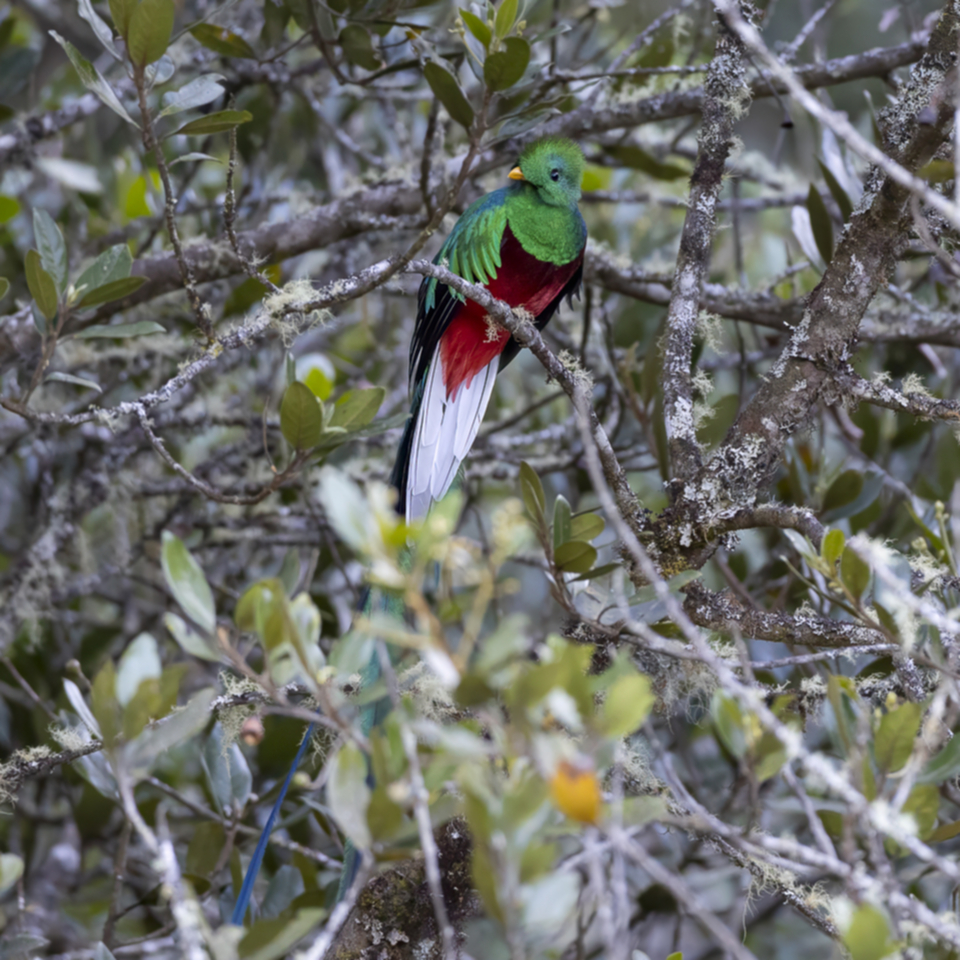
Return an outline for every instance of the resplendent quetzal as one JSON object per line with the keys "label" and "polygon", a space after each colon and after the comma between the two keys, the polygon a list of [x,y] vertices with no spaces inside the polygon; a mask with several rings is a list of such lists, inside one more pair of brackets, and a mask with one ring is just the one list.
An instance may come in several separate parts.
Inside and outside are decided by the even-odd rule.
{"label": "resplendent quetzal", "polygon": [[[546,138],[533,143],[523,151],[518,165],[507,174],[511,183],[477,200],[461,216],[434,260],[468,281],[486,287],[493,296],[532,315],[538,328],[543,329],[562,301],[580,290],[587,231],[578,207],[585,159],[579,146],[566,139]],[[419,289],[417,317],[410,352],[411,415],[402,436],[390,481],[398,492],[397,510],[409,521],[422,518],[448,491],[474,441],[489,402],[497,372],[515,357],[520,347],[508,332],[491,321],[483,308],[433,278],[424,278]],[[232,916],[232,923],[242,924],[269,835],[291,779],[313,729],[308,731],[274,806],[250,864]],[[340,890],[341,897],[354,876],[358,862],[355,852],[348,848]],[[376,721],[376,705],[366,706],[362,724],[365,734]],[[370,684],[380,677],[376,653],[363,681]],[[369,609],[374,599],[369,596],[363,607]]]}

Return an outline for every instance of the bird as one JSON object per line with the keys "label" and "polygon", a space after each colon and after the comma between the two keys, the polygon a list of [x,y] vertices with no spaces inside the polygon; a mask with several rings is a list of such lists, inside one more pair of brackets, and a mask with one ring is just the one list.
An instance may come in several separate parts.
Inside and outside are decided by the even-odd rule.
{"label": "bird", "polygon": [[[585,163],[581,147],[567,138],[545,137],[528,144],[507,176],[508,183],[473,202],[457,221],[433,261],[463,279],[485,288],[492,296],[529,315],[541,331],[566,298],[569,304],[581,289],[587,228],[578,206]],[[409,523],[423,519],[452,486],[474,442],[489,403],[497,374],[517,356],[521,345],[479,305],[434,277],[424,277],[418,291],[418,308],[409,353],[410,414],[402,433],[390,481],[397,492],[396,511]],[[267,842],[293,774],[301,760],[313,729],[309,728],[269,816],[248,869],[232,915],[232,924],[242,924]],[[348,844],[338,896],[342,897],[350,886],[360,860]],[[384,701],[363,708],[361,726],[365,735],[383,720]],[[363,676],[363,686],[372,685],[380,675],[376,652]],[[369,590],[361,604],[361,612],[369,612],[377,600]]]}
{"label": "bird", "polygon": [[[578,206],[584,163],[581,147],[567,139],[545,138],[528,145],[508,177],[511,183],[475,201],[461,216],[434,260],[465,280],[485,287],[493,296],[531,315],[542,330],[564,300],[580,290],[587,230]],[[520,347],[507,331],[493,323],[482,308],[433,277],[425,277],[419,289],[417,318],[410,349],[411,414],[401,440],[391,480],[398,493],[397,507],[408,522],[422,518],[449,489],[462,462],[472,446],[489,402],[497,374],[517,355]]]}

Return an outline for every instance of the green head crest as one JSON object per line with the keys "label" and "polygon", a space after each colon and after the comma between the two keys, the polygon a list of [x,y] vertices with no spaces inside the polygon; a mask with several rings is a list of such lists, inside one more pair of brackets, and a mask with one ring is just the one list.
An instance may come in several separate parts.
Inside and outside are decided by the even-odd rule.
{"label": "green head crest", "polygon": [[580,198],[585,161],[580,146],[571,140],[563,138],[546,138],[532,143],[525,148],[520,158],[518,166],[509,174],[510,178],[527,182],[536,188],[542,201],[555,206],[569,206],[575,204]]}

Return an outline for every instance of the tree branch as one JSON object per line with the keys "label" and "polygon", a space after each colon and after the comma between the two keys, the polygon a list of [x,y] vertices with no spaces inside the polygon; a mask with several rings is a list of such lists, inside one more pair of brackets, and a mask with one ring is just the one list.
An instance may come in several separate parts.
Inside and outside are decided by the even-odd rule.
{"label": "tree branch", "polygon": [[747,98],[746,64],[741,43],[720,20],[717,41],[704,86],[703,113],[698,142],[698,155],[691,177],[691,186],[679,248],[666,323],[667,332],[663,349],[663,390],[664,418],[673,473],[682,479],[692,476],[701,468],[702,460],[695,427],[691,367],[694,334],[700,310],[701,291],[709,268],[712,243],[716,227],[716,208],[735,124]]}

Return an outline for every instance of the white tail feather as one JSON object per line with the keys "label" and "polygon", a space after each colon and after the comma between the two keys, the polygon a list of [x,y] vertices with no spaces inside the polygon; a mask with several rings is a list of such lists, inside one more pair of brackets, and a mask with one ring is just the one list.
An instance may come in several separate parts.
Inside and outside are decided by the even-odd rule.
{"label": "white tail feather", "polygon": [[407,478],[405,511],[407,521],[424,517],[432,504],[444,496],[455,478],[458,468],[472,446],[488,405],[499,366],[498,356],[475,375],[469,386],[462,385],[453,400],[448,400],[444,381],[442,360],[438,351],[428,374],[414,432]]}

